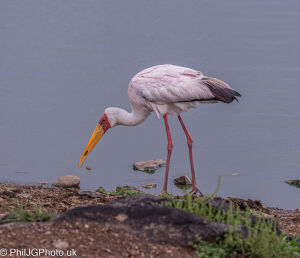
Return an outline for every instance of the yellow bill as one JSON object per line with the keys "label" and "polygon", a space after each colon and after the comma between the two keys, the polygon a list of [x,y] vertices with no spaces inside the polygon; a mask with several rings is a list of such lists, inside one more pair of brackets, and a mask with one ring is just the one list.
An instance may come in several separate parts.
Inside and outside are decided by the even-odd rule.
{"label": "yellow bill", "polygon": [[85,160],[89,154],[95,146],[99,141],[105,132],[103,128],[100,124],[97,124],[96,128],[95,128],[93,133],[79,161],[78,165],[80,168],[83,164]]}

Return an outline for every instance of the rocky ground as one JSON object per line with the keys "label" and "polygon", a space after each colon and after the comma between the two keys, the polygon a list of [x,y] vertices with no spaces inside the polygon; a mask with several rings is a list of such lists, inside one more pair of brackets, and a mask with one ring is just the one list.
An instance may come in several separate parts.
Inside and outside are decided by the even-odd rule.
{"label": "rocky ground", "polygon": [[[60,249],[65,251],[75,249],[78,257],[189,257],[193,256],[193,251],[186,243],[191,240],[196,233],[208,238],[213,234],[223,234],[227,228],[191,216],[185,212],[166,207],[162,208],[154,208],[155,197],[133,197],[132,201],[124,203],[119,197],[93,191],[82,191],[78,189],[51,188],[49,187],[0,184],[0,218],[8,214],[8,207],[13,208],[19,203],[26,204],[26,209],[33,209],[37,206],[57,212],[59,216],[49,222],[11,223],[0,225],[0,248],[45,248],[49,250]],[[234,206],[245,207],[245,202],[256,213],[267,218],[274,214],[282,231],[291,235],[300,236],[300,209],[289,211],[265,207],[258,201],[233,199]],[[80,208],[75,207],[97,205],[92,207]],[[208,229],[204,232],[199,230],[204,227]]]}

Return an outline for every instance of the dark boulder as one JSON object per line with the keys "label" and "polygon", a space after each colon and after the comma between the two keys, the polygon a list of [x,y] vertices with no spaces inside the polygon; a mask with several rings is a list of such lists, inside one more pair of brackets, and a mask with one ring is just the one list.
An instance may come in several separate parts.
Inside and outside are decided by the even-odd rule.
{"label": "dark boulder", "polygon": [[[118,199],[106,205],[97,206],[81,207],[73,209],[68,212],[63,214],[56,218],[53,222],[58,223],[65,221],[72,222],[92,223],[99,223],[108,224],[116,229],[123,230],[139,236],[143,235],[151,241],[176,245],[188,246],[190,242],[195,242],[197,236],[206,241],[214,241],[229,231],[229,226],[225,224],[211,222],[204,218],[185,211],[164,206],[160,204],[168,199],[161,199],[154,196],[141,194],[126,198]],[[247,231],[245,226],[240,226],[233,229],[236,231],[242,231],[245,235]]]}

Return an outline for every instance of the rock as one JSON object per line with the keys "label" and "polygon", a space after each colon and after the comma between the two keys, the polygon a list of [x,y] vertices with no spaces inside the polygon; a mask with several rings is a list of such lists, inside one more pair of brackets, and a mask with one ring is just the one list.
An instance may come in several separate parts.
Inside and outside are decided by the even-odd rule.
{"label": "rock", "polygon": [[80,178],[76,176],[68,175],[66,175],[58,178],[53,182],[53,186],[67,188],[74,187],[78,187],[78,186],[80,182]]}
{"label": "rock", "polygon": [[113,253],[110,249],[106,248],[103,249],[108,253],[112,254]]}
{"label": "rock", "polygon": [[16,192],[16,193],[21,191],[16,187],[9,187],[5,189],[7,190],[6,191],[12,192]]}
{"label": "rock", "polygon": [[284,182],[286,183],[293,186],[300,188],[300,180],[298,179],[294,180],[289,180]]}
{"label": "rock", "polygon": [[136,170],[143,171],[149,173],[154,173],[158,168],[163,166],[165,165],[165,161],[161,159],[152,159],[154,160],[143,161],[135,162],[133,165],[133,169]]}
{"label": "rock", "polygon": [[5,195],[11,198],[14,198],[16,196],[16,192],[4,190],[5,191],[1,191],[0,193],[1,195]]}
{"label": "rock", "polygon": [[106,196],[103,193],[95,191],[89,190],[79,190],[78,193],[78,195],[82,196],[86,196],[92,198],[102,198]]}
{"label": "rock", "polygon": [[[115,230],[121,230],[140,237],[146,237],[151,241],[183,246],[189,246],[189,243],[196,242],[198,236],[205,241],[215,241],[215,239],[220,238],[229,231],[229,226],[222,223],[216,223],[208,221],[205,217],[198,216],[186,211],[161,205],[162,202],[168,200],[149,195],[141,194],[124,198],[116,199],[108,204],[95,206],[82,207],[78,207],[56,217],[52,223],[63,223],[67,222],[76,225],[76,223],[84,224],[85,223],[96,223],[100,225],[106,225]],[[244,226],[239,226],[232,229],[236,232],[241,232],[244,237],[248,229]]]}
{"label": "rock", "polygon": [[143,184],[137,187],[138,188],[146,188],[144,189],[156,188],[157,185],[154,183],[152,184]]}
{"label": "rock", "polygon": [[125,214],[119,213],[121,214],[119,214],[115,217],[118,221],[122,222],[126,220],[127,218],[128,220],[128,216]]}
{"label": "rock", "polygon": [[192,183],[191,179],[187,176],[182,176],[174,179],[174,184],[179,185],[189,186],[193,184]]}
{"label": "rock", "polygon": [[24,193],[22,194],[16,194],[16,197],[19,197],[28,198],[32,196],[29,194]]}
{"label": "rock", "polygon": [[57,240],[53,241],[53,246],[58,249],[65,249],[69,247],[69,244],[65,241],[58,239],[60,240]]}

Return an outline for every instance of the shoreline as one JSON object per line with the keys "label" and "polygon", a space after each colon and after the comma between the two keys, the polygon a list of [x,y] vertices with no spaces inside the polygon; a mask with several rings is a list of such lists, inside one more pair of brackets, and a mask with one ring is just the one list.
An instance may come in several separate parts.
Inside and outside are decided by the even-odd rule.
{"label": "shoreline", "polygon": [[[44,208],[52,209],[58,213],[65,212],[71,209],[79,206],[83,206],[107,203],[113,200],[117,197],[104,192],[100,193],[95,190],[82,190],[78,188],[61,188],[52,186],[15,184],[4,184],[0,183],[0,217],[5,213],[2,208],[1,212],[1,204],[12,205],[14,201],[26,202],[30,206],[40,206]],[[293,210],[287,210],[275,207],[268,207],[262,204],[260,200],[252,200],[250,199],[246,200],[235,197],[230,197],[226,200],[232,200],[233,204],[243,208],[246,204],[255,212],[259,212],[265,216],[263,217],[269,217],[273,213],[276,219],[280,218],[279,223],[282,222],[281,227],[283,228],[283,232],[290,234],[296,232],[297,236],[300,237],[300,207]],[[295,222],[299,228],[299,232],[292,229]],[[143,192],[140,188],[132,187],[142,192]]]}
{"label": "shoreline", "polygon": [[[57,248],[61,246],[70,248],[76,246],[80,253],[86,253],[85,257],[97,257],[100,253],[102,257],[187,257],[193,256],[194,252],[193,248],[163,243],[151,242],[146,237],[141,238],[118,229],[95,223],[51,223],[52,219],[48,222],[21,222],[1,223],[1,218],[9,214],[7,208],[15,208],[20,204],[24,204],[24,210],[32,210],[39,207],[56,213],[56,218],[75,208],[94,205],[105,205],[124,196],[114,194],[104,191],[82,190],[75,188],[62,188],[37,185],[0,184],[0,234],[7,237],[0,238],[0,246],[7,248],[14,248],[21,246],[28,248]],[[254,215],[267,219],[271,218],[273,214],[280,230],[287,235],[300,238],[300,208],[293,210],[285,210],[277,208],[272,208],[264,206],[260,201],[246,200],[235,198],[231,198],[234,207],[239,207],[242,211],[247,205]],[[218,199],[226,200],[219,197],[215,197]],[[85,245],[81,245],[82,240]],[[101,242],[100,246],[96,245]]]}

